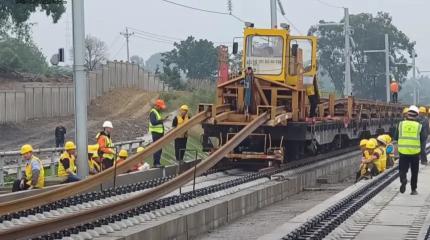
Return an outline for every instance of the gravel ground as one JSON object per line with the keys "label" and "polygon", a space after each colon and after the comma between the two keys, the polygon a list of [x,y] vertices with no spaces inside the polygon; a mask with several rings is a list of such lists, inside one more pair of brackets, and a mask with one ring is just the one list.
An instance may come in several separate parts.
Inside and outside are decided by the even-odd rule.
{"label": "gravel ground", "polygon": [[256,239],[261,236],[269,233],[280,225],[315,206],[353,184],[352,178],[343,182],[335,184],[324,184],[313,188],[329,189],[330,190],[316,191],[305,191],[292,196],[265,208],[243,217],[235,221],[228,225],[219,228],[202,236],[196,239],[203,240],[215,240],[222,239],[247,240]]}

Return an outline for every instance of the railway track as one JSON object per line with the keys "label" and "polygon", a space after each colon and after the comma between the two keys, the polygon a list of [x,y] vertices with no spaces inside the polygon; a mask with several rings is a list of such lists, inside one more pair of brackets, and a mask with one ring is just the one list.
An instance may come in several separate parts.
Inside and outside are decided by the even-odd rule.
{"label": "railway track", "polygon": [[[281,238],[284,240],[299,240],[318,239],[322,239],[328,235],[357,211],[377,194],[397,178],[399,174],[396,166],[387,171],[350,194],[328,208],[319,214],[310,219],[294,230]],[[427,145],[426,152],[430,153],[430,145]]]}
{"label": "railway track", "polygon": [[[0,239],[25,239],[42,235],[48,232],[54,232],[81,224],[81,223],[95,221],[105,217],[122,214],[137,207],[160,198],[192,180],[194,175],[199,176],[211,168],[258,127],[267,121],[268,117],[268,113],[263,113],[248,124],[225,145],[217,150],[204,161],[198,164],[195,169],[190,169],[170,181],[166,181],[152,188],[122,196],[112,198],[112,201],[96,202],[99,204],[84,204],[82,209],[72,208],[70,212],[66,213],[59,213],[58,217],[52,216],[45,216],[37,215],[42,219],[39,221],[28,221],[18,224],[11,225],[0,231]],[[90,186],[98,185],[101,181],[114,173],[111,169],[94,177],[54,191],[41,194],[22,200],[18,200],[16,205],[12,202],[4,203],[0,205],[1,213],[12,213],[32,208],[35,205],[44,205],[61,199],[64,195],[69,196],[74,193],[88,189],[89,187],[84,185],[86,181]],[[137,161],[148,156],[163,146],[164,142],[173,140],[177,135],[181,134],[193,126],[207,118],[207,112],[201,112],[191,119],[182,127],[169,132],[161,141],[156,144],[151,145],[142,153],[134,156],[118,168],[119,172],[126,170]],[[70,192],[63,192],[66,187],[71,187]],[[31,204],[28,199],[35,199],[36,203]],[[83,185],[83,189],[75,189]],[[45,197],[49,199],[42,199]]]}

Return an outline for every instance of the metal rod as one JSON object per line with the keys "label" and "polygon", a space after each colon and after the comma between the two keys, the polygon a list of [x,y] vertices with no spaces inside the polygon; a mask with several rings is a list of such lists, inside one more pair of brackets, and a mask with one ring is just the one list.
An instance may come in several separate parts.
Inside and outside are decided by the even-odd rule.
{"label": "metal rod", "polygon": [[345,97],[353,95],[352,94],[351,78],[350,67],[350,41],[349,12],[348,8],[344,8],[344,18],[345,25],[344,23],[345,39],[345,51],[344,49],[345,55],[345,78],[344,95]]}
{"label": "metal rod", "polygon": [[390,77],[389,60],[389,43],[388,34],[385,34],[385,59],[386,77],[386,102],[389,103],[390,101]]}
{"label": "metal rod", "polygon": [[73,28],[74,72],[75,96],[75,130],[77,146],[77,158],[78,174],[79,178],[83,179],[89,175],[89,169],[87,159],[87,83],[85,67],[85,51],[84,4],[84,0],[73,0],[72,3]]}
{"label": "metal rod", "polygon": [[277,14],[276,10],[277,8],[276,4],[276,0],[270,0],[271,19],[271,28],[276,29],[277,27]]}

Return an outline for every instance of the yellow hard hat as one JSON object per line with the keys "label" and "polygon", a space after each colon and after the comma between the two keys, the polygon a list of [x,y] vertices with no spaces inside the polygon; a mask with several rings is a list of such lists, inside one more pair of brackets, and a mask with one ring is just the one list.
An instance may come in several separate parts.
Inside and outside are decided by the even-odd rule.
{"label": "yellow hard hat", "polygon": [[21,155],[23,155],[27,153],[32,152],[33,150],[32,146],[28,144],[23,145],[21,148],[21,152],[20,150]]}
{"label": "yellow hard hat", "polygon": [[427,113],[427,109],[425,107],[421,106],[420,108],[419,106],[419,113]]}
{"label": "yellow hard hat", "polygon": [[371,141],[369,140],[366,145],[366,148],[369,149],[375,149],[376,148],[376,144],[373,142],[375,141]]}
{"label": "yellow hard hat", "polygon": [[144,151],[144,147],[138,147],[136,151],[137,153],[141,153],[140,152]]}
{"label": "yellow hard hat", "polygon": [[406,114],[409,110],[409,108],[405,107],[403,110],[403,114]]}
{"label": "yellow hard hat", "polygon": [[375,145],[376,147],[378,145],[377,140],[376,138],[370,138],[369,141],[373,142]]}
{"label": "yellow hard hat", "polygon": [[386,134],[385,137],[386,142],[387,144],[392,142],[392,139],[390,135]]}
{"label": "yellow hard hat", "polygon": [[88,153],[97,153],[99,148],[99,145],[97,144],[93,144],[95,145],[88,145]]}
{"label": "yellow hard hat", "polygon": [[189,107],[186,105],[182,105],[180,108],[180,110],[189,111]]}
{"label": "yellow hard hat", "polygon": [[120,157],[128,158],[126,157],[128,157],[128,153],[125,149],[121,149],[121,150],[118,155]]}
{"label": "yellow hard hat", "polygon": [[377,137],[377,141],[382,142],[384,144],[386,144],[386,139],[385,135],[380,135]]}
{"label": "yellow hard hat", "polygon": [[368,141],[368,139],[362,139],[360,142],[359,146],[361,147],[365,147]]}
{"label": "yellow hard hat", "polygon": [[68,150],[75,150],[76,148],[75,144],[71,141],[67,141],[65,144],[65,148],[66,152]]}

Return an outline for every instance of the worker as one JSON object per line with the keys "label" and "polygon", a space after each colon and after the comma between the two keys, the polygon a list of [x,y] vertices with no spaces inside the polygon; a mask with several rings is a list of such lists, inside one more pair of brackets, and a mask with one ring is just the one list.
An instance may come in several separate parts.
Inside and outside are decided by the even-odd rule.
{"label": "worker", "polygon": [[252,101],[252,92],[254,79],[254,75],[252,67],[248,67],[246,71],[246,74],[244,80],[244,106],[245,116],[247,120],[251,111]]}
{"label": "worker", "polygon": [[380,156],[380,160],[381,170],[380,172],[384,172],[386,170],[387,164],[387,159],[386,148],[387,144],[386,142],[386,138],[384,135],[380,135],[376,138],[377,140],[377,149],[374,150],[377,151]]}
{"label": "worker", "polygon": [[101,170],[100,158],[98,154],[98,150],[99,146],[96,144],[94,145],[89,145],[88,148],[88,155],[89,173],[90,175],[94,175],[100,172]]}
{"label": "worker", "polygon": [[58,165],[58,170],[57,175],[60,177],[64,178],[63,183],[75,182],[80,180],[80,179],[77,175],[77,168],[75,164],[75,152],[76,148],[75,144],[71,141],[69,141],[65,143],[65,150],[60,157],[60,159]]}
{"label": "worker", "polygon": [[[150,169],[150,165],[147,163],[143,161],[143,162],[137,164],[133,167],[132,171],[141,171],[148,170]],[[139,153],[144,151],[144,148],[142,147],[138,147],[136,153]]]}
{"label": "worker", "polygon": [[316,111],[319,101],[319,97],[317,89],[316,80],[316,74],[313,79],[313,84],[311,85],[306,86],[306,94],[307,94],[310,106],[310,108],[309,117],[312,118],[316,117]]}
{"label": "worker", "polygon": [[22,179],[17,180],[14,182],[12,190],[13,192],[18,191],[31,189],[35,188],[39,189],[44,187],[45,177],[44,172],[44,168],[42,162],[37,157],[33,155],[33,149],[31,145],[26,144],[21,147],[20,153],[25,161],[25,166],[24,170],[22,174]]}
{"label": "worker", "polygon": [[108,121],[105,121],[102,126],[103,127],[103,131],[99,132],[96,136],[97,141],[99,148],[98,152],[100,157],[101,157],[102,169],[103,170],[107,169],[113,166],[114,160],[115,152],[112,141],[111,136],[113,130],[113,126],[112,122]]}
{"label": "worker", "polygon": [[409,109],[410,108],[406,107],[403,109],[402,115],[403,113],[403,118],[404,120],[407,119],[407,116]]}
{"label": "worker", "polygon": [[121,149],[118,155],[117,162],[117,166],[119,166],[125,162],[128,157],[128,153],[127,150],[123,149]]}
{"label": "worker", "polygon": [[[175,144],[175,156],[177,161],[183,161],[187,145],[187,142],[188,134],[186,131],[183,135],[175,139],[174,146]],[[188,121],[190,117],[188,113],[189,109],[187,105],[182,105],[179,110],[179,111],[178,115],[174,117],[172,124],[173,129],[174,128],[179,127]]]}
{"label": "worker", "polygon": [[[166,109],[166,105],[164,101],[158,98],[155,102],[153,107],[150,113],[149,120],[149,132],[151,133],[153,142],[154,143],[158,140],[164,136],[164,121],[168,118],[162,116],[162,111]],[[159,150],[153,154],[153,166],[156,168],[161,167],[161,163],[160,163],[162,151],[162,149]]]}
{"label": "worker", "polygon": [[401,185],[400,190],[401,193],[404,193],[406,189],[407,179],[407,173],[409,168],[411,168],[411,195],[418,195],[417,188],[418,177],[419,163],[419,158],[421,150],[421,144],[425,144],[425,136],[422,130],[422,124],[418,121],[419,109],[413,105],[409,107],[407,119],[400,122],[396,132],[395,139],[398,143],[399,161],[399,173]]}
{"label": "worker", "polygon": [[373,138],[368,139],[370,143],[366,146],[367,150],[369,153],[369,157],[366,162],[371,162],[373,167],[371,171],[372,176],[375,176],[382,172],[383,172],[383,166],[382,161],[385,160],[385,159],[382,152],[378,147],[378,143],[377,139]]}
{"label": "worker", "polygon": [[378,168],[379,164],[378,160],[379,156],[377,156],[375,151],[376,147],[376,142],[369,139],[366,144],[365,151],[362,158],[359,172],[357,174],[356,178],[356,182],[362,179],[369,179],[379,174],[379,172]]}
{"label": "worker", "polygon": [[65,139],[66,129],[63,125],[59,124],[55,129],[55,140],[56,148],[59,148],[64,146]]}
{"label": "worker", "polygon": [[421,106],[420,108],[419,106],[419,115],[418,119],[422,126],[422,130],[425,137],[423,143],[425,144],[421,144],[421,151],[420,156],[421,164],[426,165],[428,164],[427,155],[425,149],[428,136],[429,132],[429,121],[427,115],[427,110],[425,107]]}
{"label": "worker", "polygon": [[391,81],[390,88],[392,95],[392,101],[393,103],[397,103],[398,99],[396,98],[398,98],[399,86],[397,82],[394,79]]}
{"label": "worker", "polygon": [[[362,162],[360,165],[359,169],[356,175],[356,179],[355,182],[357,182],[362,178],[366,176],[367,169],[367,165],[366,164]],[[362,139],[359,144],[361,150],[362,156],[362,158],[367,159],[369,154],[366,148],[366,144],[368,143],[368,139]]]}

